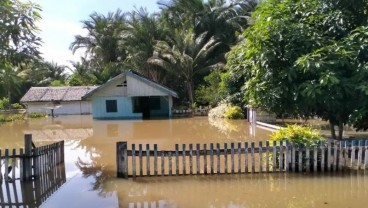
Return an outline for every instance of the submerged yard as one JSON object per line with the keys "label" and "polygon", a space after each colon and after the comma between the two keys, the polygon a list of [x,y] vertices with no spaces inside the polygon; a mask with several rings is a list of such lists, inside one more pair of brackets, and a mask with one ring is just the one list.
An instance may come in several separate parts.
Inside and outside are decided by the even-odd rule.
{"label": "submerged yard", "polygon": [[[224,175],[208,176],[150,177],[124,180],[116,178],[116,141],[128,141],[128,144],[158,144],[160,149],[173,149],[176,144],[216,143],[254,141],[266,141],[271,132],[257,127],[252,127],[244,120],[231,121],[223,120],[210,120],[206,117],[164,120],[114,120],[110,121],[92,120],[90,116],[62,116],[55,118],[37,119],[1,125],[0,130],[0,149],[23,147],[23,134],[32,134],[36,146],[50,143],[61,140],[65,140],[65,165],[60,169],[65,171],[64,180],[56,186],[54,192],[46,197],[37,195],[38,191],[22,193],[46,198],[40,207],[213,207],[342,207],[364,207],[368,201],[367,197],[368,175],[364,172],[325,173],[309,174],[295,174],[289,173]],[[2,206],[16,199],[12,196],[1,199],[0,204]],[[25,186],[17,179],[14,183],[19,193]],[[9,189],[3,180],[2,185],[2,192],[5,197]],[[29,202],[30,207],[35,207],[35,203]],[[20,197],[18,201],[27,200]],[[49,177],[48,183],[53,179]]]}

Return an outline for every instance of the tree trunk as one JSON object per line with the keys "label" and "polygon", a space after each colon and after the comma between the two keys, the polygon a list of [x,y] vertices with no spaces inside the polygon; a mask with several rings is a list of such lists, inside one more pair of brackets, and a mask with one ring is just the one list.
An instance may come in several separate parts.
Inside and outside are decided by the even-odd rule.
{"label": "tree trunk", "polygon": [[339,133],[338,138],[340,140],[342,140],[343,136],[343,132],[345,130],[343,128],[344,126],[342,122],[339,122],[339,127],[338,125],[339,129]]}
{"label": "tree trunk", "polygon": [[190,102],[190,104],[193,104],[194,100],[193,95],[192,83],[188,81],[187,84],[188,95],[189,97],[188,98]]}
{"label": "tree trunk", "polygon": [[330,122],[330,128],[332,139],[335,139],[336,141],[336,137],[335,128],[334,130],[335,125],[334,124]]}
{"label": "tree trunk", "polygon": [[10,105],[11,107],[10,103],[12,103],[11,99],[12,99],[11,95],[11,91],[12,90],[8,89],[8,95],[9,103],[8,110],[10,110]]}

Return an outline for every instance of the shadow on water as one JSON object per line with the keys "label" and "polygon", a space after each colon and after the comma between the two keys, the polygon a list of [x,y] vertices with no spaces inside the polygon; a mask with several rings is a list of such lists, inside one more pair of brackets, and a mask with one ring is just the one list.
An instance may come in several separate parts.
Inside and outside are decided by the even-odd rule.
{"label": "shadow on water", "polygon": [[38,178],[31,181],[22,181],[18,179],[14,179],[6,181],[1,179],[0,200],[0,207],[23,207],[34,208],[39,207],[59,189],[66,181],[65,167],[64,162],[55,168],[47,172],[41,174]]}

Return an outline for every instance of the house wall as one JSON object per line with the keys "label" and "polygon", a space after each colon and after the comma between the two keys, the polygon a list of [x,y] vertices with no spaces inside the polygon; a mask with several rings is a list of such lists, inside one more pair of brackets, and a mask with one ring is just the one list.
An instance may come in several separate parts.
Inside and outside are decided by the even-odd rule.
{"label": "house wall", "polygon": [[[62,102],[60,103],[61,107],[57,109],[54,110],[54,115],[74,115],[87,114],[91,114],[92,106],[91,101],[71,101],[67,102]],[[47,102],[28,102],[30,103],[26,103],[27,107],[27,112],[30,113],[42,113],[51,114],[51,110],[47,108],[46,107],[51,103]]]}
{"label": "house wall", "polygon": [[50,112],[51,111],[45,108],[45,107],[47,103],[48,102],[34,102],[30,103],[25,103],[27,106],[27,113],[44,113],[49,114]]}
{"label": "house wall", "polygon": [[126,79],[125,77],[120,78],[122,79],[118,79],[111,82],[111,83],[100,90],[96,91],[93,96],[95,97],[100,96],[127,96],[127,87],[125,86],[120,86],[120,87],[117,85],[122,85],[123,83]]}
{"label": "house wall", "polygon": [[150,85],[149,84],[142,81],[134,78],[135,77],[126,76],[127,82],[127,96],[167,96],[167,94],[158,89],[157,88]]}
{"label": "house wall", "polygon": [[[92,99],[92,106],[93,118],[98,119],[119,118],[142,118],[142,113],[133,113],[132,106],[132,101],[130,97],[112,96],[108,96],[100,97],[94,96]],[[117,112],[106,112],[106,100],[116,100],[117,102]]]}

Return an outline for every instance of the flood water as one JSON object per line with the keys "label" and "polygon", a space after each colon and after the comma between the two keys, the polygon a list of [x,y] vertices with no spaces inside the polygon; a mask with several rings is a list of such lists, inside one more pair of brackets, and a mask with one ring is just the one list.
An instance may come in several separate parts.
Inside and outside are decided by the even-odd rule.
{"label": "flood water", "polygon": [[[184,119],[158,120],[132,120],[124,121],[120,120],[104,121],[91,119],[91,116],[66,116],[56,118],[36,119],[9,124],[0,125],[0,148],[22,148],[24,134],[32,134],[36,147],[65,139],[65,165],[61,169],[65,174],[61,174],[63,178],[49,194],[38,196],[45,198],[40,207],[60,208],[65,207],[156,207],[207,207],[211,208],[224,207],[234,208],[247,207],[366,207],[368,202],[368,173],[360,172],[355,172],[331,174],[293,174],[288,173],[200,176],[178,176],[150,177],[124,180],[116,178],[116,141],[128,141],[128,144],[158,144],[158,149],[174,149],[175,144],[182,144],[238,142],[267,140],[271,132],[262,128],[249,126],[245,120],[232,121],[222,120],[210,120],[206,117],[200,117]],[[2,193],[6,193],[8,189],[2,181]],[[14,185],[20,191],[22,185]],[[26,196],[28,192],[24,192],[22,196]],[[15,184],[21,183],[17,180]]]}

